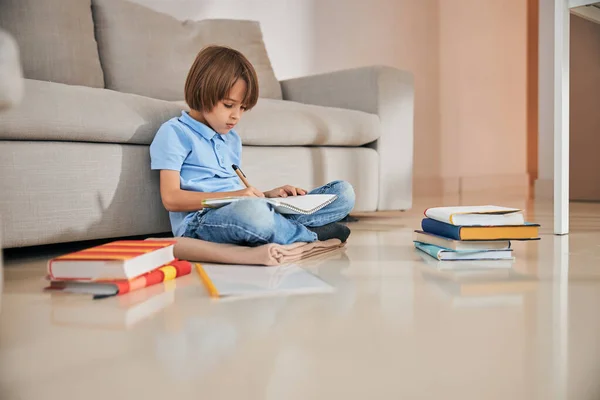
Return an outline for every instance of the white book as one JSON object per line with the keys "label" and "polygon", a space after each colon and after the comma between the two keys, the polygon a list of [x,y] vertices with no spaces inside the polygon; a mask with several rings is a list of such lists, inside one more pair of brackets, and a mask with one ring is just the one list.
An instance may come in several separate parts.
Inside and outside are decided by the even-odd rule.
{"label": "white book", "polygon": [[197,264],[198,271],[202,280],[213,297],[248,297],[297,294],[322,293],[329,293],[334,291],[333,287],[315,275],[295,265],[291,265],[272,267],[240,265]]}
{"label": "white book", "polygon": [[[274,206],[275,211],[281,214],[312,214],[320,210],[330,204],[337,199],[337,195],[329,194],[308,194],[299,196],[291,196],[283,198],[260,198],[262,200]],[[247,197],[227,197],[225,198],[207,199],[202,202],[203,206],[211,208],[218,208],[238,201],[250,199]],[[258,198],[250,198],[257,201]]]}
{"label": "white book", "polygon": [[503,207],[491,205],[483,206],[469,206],[439,207],[429,208],[425,210],[425,217],[456,226],[500,226],[525,225],[524,215],[520,209]]}

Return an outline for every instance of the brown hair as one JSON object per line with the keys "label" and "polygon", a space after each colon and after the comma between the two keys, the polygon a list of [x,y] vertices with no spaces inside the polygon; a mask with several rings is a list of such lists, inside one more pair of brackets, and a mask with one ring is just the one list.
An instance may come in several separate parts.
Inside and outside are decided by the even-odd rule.
{"label": "brown hair", "polygon": [[241,78],[247,83],[247,89],[242,103],[248,110],[256,105],[259,93],[258,80],[256,73],[252,65],[243,54],[236,50],[228,47],[212,45],[204,48],[199,52],[189,71],[185,84],[185,100],[191,109],[199,111],[210,112],[218,103],[226,97],[237,80]]}

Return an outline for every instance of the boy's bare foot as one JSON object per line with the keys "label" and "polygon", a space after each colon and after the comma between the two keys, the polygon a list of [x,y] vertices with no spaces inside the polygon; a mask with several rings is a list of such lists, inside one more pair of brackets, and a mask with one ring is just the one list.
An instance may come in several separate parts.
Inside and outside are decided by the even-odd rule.
{"label": "boy's bare foot", "polygon": [[308,227],[308,229],[316,233],[319,241],[324,241],[330,239],[339,239],[343,243],[345,243],[351,232],[349,228],[342,224],[338,223],[331,223],[326,225],[318,227]]}

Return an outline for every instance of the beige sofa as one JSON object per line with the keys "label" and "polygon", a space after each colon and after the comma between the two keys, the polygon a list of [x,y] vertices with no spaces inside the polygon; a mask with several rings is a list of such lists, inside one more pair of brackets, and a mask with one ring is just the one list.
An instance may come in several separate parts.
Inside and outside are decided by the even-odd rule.
{"label": "beige sofa", "polygon": [[150,171],[148,147],[161,123],[182,113],[184,76],[199,48],[213,42],[239,48],[255,66],[259,77],[261,97],[256,107],[244,116],[238,130],[244,144],[243,169],[254,185],[263,190],[289,182],[309,189],[336,179],[345,179],[354,185],[357,195],[355,211],[400,210],[412,207],[413,79],[410,73],[387,67],[367,67],[281,81],[275,78],[258,23],[250,21],[216,20],[182,22],[139,5],[121,0],[3,0],[0,4],[0,26],[14,35],[20,47],[25,79],[23,103],[0,115],[0,208],[5,248],[166,232],[170,230],[168,216],[160,201],[157,173]]}

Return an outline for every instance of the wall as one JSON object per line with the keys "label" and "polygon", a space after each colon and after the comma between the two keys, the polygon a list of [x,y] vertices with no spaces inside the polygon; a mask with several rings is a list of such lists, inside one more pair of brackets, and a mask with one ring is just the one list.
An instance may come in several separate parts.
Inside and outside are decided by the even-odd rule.
{"label": "wall", "polygon": [[277,77],[281,79],[367,65],[382,64],[412,71],[415,77],[415,118],[414,171],[415,193],[421,195],[484,189],[494,187],[522,189],[527,186],[526,161],[526,2],[521,0],[375,0],[369,2],[356,0],[134,0],[139,3],[182,19],[225,18],[258,20],[261,24],[266,45]]}
{"label": "wall", "polygon": [[599,110],[600,100],[600,24],[589,21],[571,14],[571,30],[570,89],[570,198],[574,200],[600,200],[600,159],[597,154],[600,147],[600,114]]}
{"label": "wall", "polygon": [[526,155],[527,135],[526,95],[527,59],[526,53],[527,3],[521,0],[454,0],[440,2],[441,122],[442,168],[441,175],[447,187],[467,192],[498,188],[505,190],[514,189],[519,192],[527,191],[528,184]]}
{"label": "wall", "polygon": [[181,20],[199,20],[211,18],[238,19],[256,20],[260,22],[267,50],[276,75],[279,80],[308,74],[312,69],[313,23],[313,0],[131,0],[155,10],[169,14]]}
{"label": "wall", "polygon": [[411,71],[415,78],[415,111],[414,174],[415,190],[421,189],[426,192],[438,188],[428,184],[434,177],[438,177],[441,171],[439,128],[439,8],[437,0],[399,0],[345,1],[343,7],[338,0],[316,0],[314,6],[314,40],[313,45],[314,53],[311,71],[315,73],[369,65],[387,65]]}
{"label": "wall", "polygon": [[373,0],[368,2],[355,0],[245,0],[134,0],[139,3],[181,19],[229,18],[258,20],[261,24],[266,45],[277,77],[282,79],[368,65],[388,65],[412,71],[415,76],[416,95],[415,113],[414,174],[417,181],[422,177],[440,176],[439,108],[439,51],[438,0]]}

